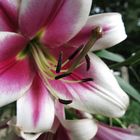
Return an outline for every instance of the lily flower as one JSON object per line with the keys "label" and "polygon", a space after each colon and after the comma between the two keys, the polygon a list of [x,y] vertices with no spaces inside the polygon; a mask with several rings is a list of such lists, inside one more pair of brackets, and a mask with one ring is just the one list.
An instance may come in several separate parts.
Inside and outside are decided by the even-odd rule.
{"label": "lily flower", "polygon": [[40,1],[34,0],[27,1],[23,0],[0,0],[0,51],[0,106],[6,105],[17,100],[17,114],[16,126],[26,134],[35,133],[42,133],[50,130],[53,124],[56,109],[55,108],[54,101],[59,101],[61,104],[91,113],[98,113],[106,116],[115,117],[121,117],[125,112],[129,103],[129,98],[119,86],[116,80],[104,62],[94,54],[87,53],[91,50],[96,50],[110,47],[124,40],[126,37],[124,26],[120,13],[111,13],[101,14],[93,16],[89,16],[92,0],[59,0],[51,0],[53,1],[45,0]]}

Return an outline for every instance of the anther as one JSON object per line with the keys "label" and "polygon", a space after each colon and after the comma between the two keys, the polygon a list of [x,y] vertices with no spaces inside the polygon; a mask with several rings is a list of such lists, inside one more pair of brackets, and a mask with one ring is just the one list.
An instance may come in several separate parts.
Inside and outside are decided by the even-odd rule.
{"label": "anther", "polygon": [[60,75],[59,75],[55,77],[55,80],[57,80],[68,76],[72,73],[65,73]]}
{"label": "anther", "polygon": [[58,99],[60,103],[67,105],[72,103],[72,100],[68,100]]}
{"label": "anther", "polygon": [[56,73],[59,73],[61,70],[62,63],[62,59],[63,53],[61,51],[58,59],[58,61],[56,69]]}
{"label": "anther", "polygon": [[85,45],[82,45],[74,51],[68,58],[70,60],[72,60],[81,50],[84,46]]}
{"label": "anther", "polygon": [[95,80],[92,78],[84,78],[86,79],[82,79],[81,82],[87,82]]}
{"label": "anther", "polygon": [[85,57],[87,66],[86,67],[87,72],[90,68],[90,58],[87,54]]}

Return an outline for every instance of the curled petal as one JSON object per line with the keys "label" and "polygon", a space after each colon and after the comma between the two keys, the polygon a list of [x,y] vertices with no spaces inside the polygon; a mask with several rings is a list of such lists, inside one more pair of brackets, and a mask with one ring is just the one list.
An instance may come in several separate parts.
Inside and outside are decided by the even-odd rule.
{"label": "curled petal", "polygon": [[32,84],[32,85],[26,94],[17,101],[17,126],[22,129],[23,132],[26,133],[36,133],[45,132],[50,130],[53,124],[54,118],[54,113],[55,113],[54,109],[54,105],[53,101],[50,96],[46,88],[38,75],[36,75]]}
{"label": "curled petal", "polygon": [[127,35],[126,35],[124,26],[121,15],[118,13],[105,13],[103,14],[99,14],[91,16],[89,18],[86,24],[77,36],[76,36],[71,40],[70,40],[68,44],[72,45],[79,46],[86,43],[89,39],[91,32],[95,27],[100,26],[102,29],[103,35],[94,45],[92,49],[93,50],[99,50],[101,49],[110,47],[119,43],[125,39],[126,39]]}
{"label": "curled petal", "polygon": [[0,32],[0,62],[13,57],[15,56],[25,47],[26,43],[27,43],[25,38],[21,35],[16,33],[8,32]]}
{"label": "curled petal", "polygon": [[34,73],[29,61],[27,57],[26,59],[18,61],[17,61],[14,59],[12,59],[3,63],[0,63],[0,106],[3,106],[10,103],[15,101],[21,97],[27,91],[31,85],[33,79]]}
{"label": "curled petal", "polygon": [[43,37],[42,41],[47,45],[51,47],[59,46],[66,42],[76,35],[81,29],[85,24],[88,18],[92,1],[90,0],[70,0],[68,0],[63,1],[63,4],[60,9],[56,15],[54,19],[49,25],[50,26],[46,27],[46,31],[43,35]]}
{"label": "curled petal", "polygon": [[[37,0],[33,0],[25,1],[27,0],[22,0],[20,10],[19,19],[19,23],[20,29],[23,34],[28,37],[33,37],[37,31],[39,31],[44,24],[49,21],[45,21],[50,19],[51,10],[56,10],[52,8],[57,8],[56,4],[57,1],[55,0],[50,0],[52,1],[46,0],[42,0],[41,2]],[[56,7],[54,7],[55,5]]]}

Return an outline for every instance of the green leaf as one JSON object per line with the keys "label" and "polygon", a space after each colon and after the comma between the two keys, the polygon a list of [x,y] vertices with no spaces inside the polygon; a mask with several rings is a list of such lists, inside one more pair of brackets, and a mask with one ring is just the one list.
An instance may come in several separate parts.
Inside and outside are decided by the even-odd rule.
{"label": "green leaf", "polygon": [[125,60],[121,55],[110,52],[106,50],[103,50],[96,52],[96,55],[102,58],[106,58],[105,59],[117,62],[123,62]]}
{"label": "green leaf", "polygon": [[140,102],[140,93],[131,85],[123,79],[121,77],[117,76],[115,76],[118,82],[123,90],[128,93],[128,95],[135,99],[136,101]]}
{"label": "green leaf", "polygon": [[140,51],[137,52],[133,55],[128,58],[124,61],[116,64],[111,65],[110,68],[117,68],[123,66],[131,66],[138,65],[140,62]]}

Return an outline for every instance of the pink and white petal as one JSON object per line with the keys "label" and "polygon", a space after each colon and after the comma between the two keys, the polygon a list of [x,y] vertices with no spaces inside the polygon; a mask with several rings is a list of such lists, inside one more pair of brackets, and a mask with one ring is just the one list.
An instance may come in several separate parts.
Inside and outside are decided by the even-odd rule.
{"label": "pink and white petal", "polygon": [[86,71],[86,66],[84,65],[80,67],[73,73],[69,79],[69,80],[73,80],[77,79],[77,80],[85,78],[93,78],[93,81],[88,82],[84,83],[72,83],[66,84],[65,82],[65,85],[73,97],[73,102],[68,105],[77,109],[91,113],[100,114],[111,117],[118,117],[123,116],[125,112],[129,103],[129,99],[126,93],[121,89],[113,75],[109,69],[98,57],[93,54],[90,55],[91,66],[89,71]]}
{"label": "pink and white petal", "polygon": [[30,1],[23,0],[21,3],[19,18],[19,22],[20,30],[25,36],[29,37],[33,37],[37,31],[39,31],[46,22],[50,17],[49,17],[53,9],[54,11],[54,5],[56,9],[57,8],[56,3],[58,1],[54,0],[50,0],[52,1],[46,0],[42,0],[41,2],[36,0],[28,0]]}
{"label": "pink and white petal", "polygon": [[14,27],[15,25],[15,29],[18,23],[18,17],[20,4],[20,0],[0,0],[0,5],[3,10],[8,16],[8,17],[11,22],[11,25],[12,23]]}
{"label": "pink and white petal", "polygon": [[0,48],[0,62],[5,60],[8,59],[9,59],[15,56],[26,46],[27,42],[25,38],[21,35],[16,33],[10,32],[0,32],[0,45],[1,43]]}
{"label": "pink and white petal", "polygon": [[128,129],[119,128],[115,127],[110,127],[106,125],[99,124],[98,126],[98,128],[99,126],[98,131],[94,139],[92,140],[140,140],[140,136],[133,134],[130,132],[128,132]]}
{"label": "pink and white petal", "polygon": [[51,47],[59,46],[65,43],[75,36],[81,29],[85,24],[88,18],[92,1],[93,0],[70,0],[68,1],[64,1],[63,4],[52,22],[46,28],[46,30],[44,34],[43,32],[42,39],[43,43]]}
{"label": "pink and white petal", "polygon": [[8,18],[5,13],[4,13],[2,9],[0,9],[0,31],[13,31],[13,30],[11,26],[11,24]]}
{"label": "pink and white petal", "polygon": [[32,84],[32,85],[26,94],[21,98],[17,101],[17,126],[22,129],[23,132],[24,130],[24,133],[36,133],[45,132],[50,130],[53,124],[54,120],[55,109],[54,108],[54,103],[42,81],[38,75],[36,75]]}
{"label": "pink and white petal", "polygon": [[56,80],[49,80],[49,82],[51,86],[56,93],[57,95],[58,93],[59,98],[65,100],[72,100],[73,98],[70,91],[69,91],[63,82],[64,81]]}
{"label": "pink and white petal", "polygon": [[119,43],[125,39],[126,39],[127,35],[126,35],[124,26],[121,15],[118,13],[105,13],[103,14],[99,14],[91,16],[89,18],[86,24],[82,30],[81,30],[77,36],[76,36],[71,40],[70,40],[68,44],[72,45],[79,46],[86,43],[89,39],[91,32],[94,28],[98,26],[102,27],[103,32],[103,36],[96,42],[92,49],[93,50],[99,50],[101,49],[110,47],[115,45]]}
{"label": "pink and white petal", "polygon": [[0,63],[0,106],[4,106],[5,105],[15,101],[25,94],[25,93],[29,88],[31,85],[33,79],[34,73],[30,63],[27,57],[26,59],[17,61],[14,59],[9,60],[4,62],[5,63]]}

